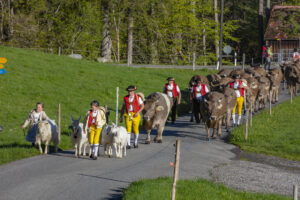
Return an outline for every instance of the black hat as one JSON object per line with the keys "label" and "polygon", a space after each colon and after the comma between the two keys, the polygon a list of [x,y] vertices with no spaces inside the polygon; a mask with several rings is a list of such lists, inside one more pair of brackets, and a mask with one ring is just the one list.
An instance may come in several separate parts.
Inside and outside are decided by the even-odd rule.
{"label": "black hat", "polygon": [[98,107],[99,107],[99,102],[97,100],[93,100],[90,104],[91,106],[94,105]]}
{"label": "black hat", "polygon": [[197,83],[201,82],[201,78],[197,78],[196,80],[196,84]]}
{"label": "black hat", "polygon": [[233,74],[233,79],[240,79],[241,76],[239,74],[235,74],[234,76]]}
{"label": "black hat", "polygon": [[125,89],[128,91],[135,91],[136,89],[136,87],[132,85],[129,86]]}
{"label": "black hat", "polygon": [[174,77],[168,77],[167,80],[170,81],[174,81],[175,80]]}

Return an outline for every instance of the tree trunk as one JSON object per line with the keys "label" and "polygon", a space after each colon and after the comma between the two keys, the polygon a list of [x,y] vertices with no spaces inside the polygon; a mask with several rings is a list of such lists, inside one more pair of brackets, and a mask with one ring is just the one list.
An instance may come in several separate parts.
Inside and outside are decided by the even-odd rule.
{"label": "tree trunk", "polygon": [[178,61],[179,57],[179,55],[181,56],[184,61],[184,56],[182,50],[182,33],[176,33],[174,36],[174,44],[172,49],[173,53],[173,55],[171,59],[171,63],[174,64]]}
{"label": "tree trunk", "polygon": [[[196,56],[197,55],[197,51],[198,41],[199,43],[198,39],[198,35],[195,33],[194,32],[192,36],[193,38],[191,40],[192,53],[193,57],[194,55]],[[195,18],[197,18],[196,9],[196,1],[194,0],[191,3],[192,7],[192,11]],[[192,62],[193,60],[193,59],[192,57]],[[191,62],[190,60],[189,62]]]}
{"label": "tree trunk", "polygon": [[118,26],[115,27],[116,33],[116,39],[117,53],[117,62],[120,63],[120,35],[119,24],[118,22]]}
{"label": "tree trunk", "polygon": [[128,22],[128,54],[127,59],[128,65],[131,65],[132,63],[133,47],[133,32],[134,20],[131,12],[132,12],[131,10],[129,15]]}
{"label": "tree trunk", "polygon": [[[158,64],[159,60],[158,62],[158,58],[157,41],[157,31],[158,31],[160,30],[156,30],[154,34],[151,34],[150,41],[151,53],[150,51],[151,57],[151,64]],[[151,18],[155,18],[156,11],[154,7],[153,3],[151,3]]]}
{"label": "tree trunk", "polygon": [[4,40],[4,4],[3,0],[0,0],[1,10],[1,22],[0,29],[1,35],[1,39]]}
{"label": "tree trunk", "polygon": [[267,0],[266,7],[266,23],[267,25],[270,17],[270,0]]}
{"label": "tree trunk", "polygon": [[113,19],[115,31],[116,37],[116,46],[117,50],[116,53],[116,57],[115,59],[117,63],[120,63],[120,13],[119,13],[116,18],[114,4],[112,4],[113,8],[112,6],[113,17],[114,15]]}
{"label": "tree trunk", "polygon": [[101,59],[99,59],[103,62],[111,62],[111,54],[112,42],[109,28],[109,17],[106,10],[105,12],[104,10],[103,23],[102,41],[101,46]]}
{"label": "tree trunk", "polygon": [[203,32],[203,38],[202,36],[203,42],[203,48],[204,62],[205,67],[207,65],[206,56],[206,30],[204,27]]}
{"label": "tree trunk", "polygon": [[214,0],[214,7],[215,21],[216,27],[215,25],[216,29],[215,27],[215,34],[216,32],[215,36],[216,40],[215,38],[215,44],[216,54],[217,60],[219,57],[219,47],[218,32],[219,28],[217,27],[219,27],[218,12],[218,1],[216,0]]}
{"label": "tree trunk", "polygon": [[12,37],[14,33],[14,12],[13,1],[15,0],[8,0],[8,4],[9,20],[9,33],[10,37]]}
{"label": "tree trunk", "polygon": [[258,33],[259,39],[258,37],[259,41],[259,57],[262,57],[262,53],[263,39],[263,10],[264,0],[258,0],[259,5],[258,16],[258,27],[259,31]]}
{"label": "tree trunk", "polygon": [[108,2],[104,1],[103,4],[102,10],[103,18],[103,30],[102,34],[101,51],[101,58],[98,59],[99,62],[112,62],[111,57],[112,42],[110,32],[110,22],[108,13],[109,11]]}

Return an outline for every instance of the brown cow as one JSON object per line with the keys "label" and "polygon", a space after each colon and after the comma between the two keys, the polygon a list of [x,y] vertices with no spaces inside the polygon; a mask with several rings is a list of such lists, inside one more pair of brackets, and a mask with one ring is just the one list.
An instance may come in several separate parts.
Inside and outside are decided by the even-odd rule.
{"label": "brown cow", "polygon": [[209,85],[209,82],[206,76],[200,75],[196,75],[192,77],[189,82],[189,87],[191,87],[195,85],[196,85],[196,81],[199,77],[203,83],[207,85]]}
{"label": "brown cow", "polygon": [[201,101],[200,107],[200,111],[203,121],[204,121],[207,133],[207,139],[211,138],[210,137],[209,129],[213,127],[213,138],[216,138],[216,131],[218,131],[218,135],[220,136],[221,134],[221,130],[222,120],[226,112],[226,100],[224,94],[217,92],[210,92],[204,96],[204,99],[205,100]]}
{"label": "brown cow", "polygon": [[259,82],[259,87],[258,92],[257,101],[259,108],[260,109],[261,109],[265,108],[268,96],[269,96],[270,82],[270,81],[267,77],[261,76],[263,77],[258,77],[257,79]]}
{"label": "brown cow", "polygon": [[154,142],[161,143],[162,141],[162,135],[168,115],[173,105],[173,100],[167,95],[163,93],[156,92],[151,94],[146,98],[144,108],[144,128],[146,129],[147,133],[147,137],[146,144],[150,144],[150,137],[151,129],[157,128],[157,135],[154,139]]}
{"label": "brown cow", "polygon": [[245,73],[252,75],[252,77],[260,77],[261,75],[255,70],[253,69],[255,68],[246,68],[245,71]]}
{"label": "brown cow", "polygon": [[219,75],[223,78],[225,77],[229,77],[232,71],[232,69],[223,69],[219,71],[218,74]]}
{"label": "brown cow", "polygon": [[225,87],[223,93],[225,97],[226,113],[226,115],[224,115],[224,118],[226,118],[226,129],[228,133],[230,130],[230,120],[232,115],[232,111],[237,102],[237,98],[235,90],[231,88],[227,87]]}
{"label": "brown cow", "polygon": [[254,72],[255,71],[259,74],[261,75],[259,76],[266,76],[267,75],[267,71],[262,67],[258,66],[254,68]]}
{"label": "brown cow", "polygon": [[276,68],[270,70],[267,76],[270,80],[271,85],[270,86],[271,99],[272,103],[278,102],[278,98],[280,91],[280,85],[283,78],[283,75],[280,69]]}
{"label": "brown cow", "polygon": [[227,87],[227,86],[229,83],[235,81],[230,77],[225,77],[223,78],[218,81],[214,83],[211,83],[211,91],[217,91],[222,93],[225,87]]}
{"label": "brown cow", "polygon": [[211,85],[218,82],[221,78],[221,76],[217,74],[210,74],[206,76],[206,77],[209,82],[210,87]]}
{"label": "brown cow", "polygon": [[296,96],[297,88],[297,84],[300,84],[300,61],[297,62],[293,63],[292,63],[285,68],[284,74],[287,81],[287,86],[289,89],[291,97],[291,101],[292,103],[292,98],[295,93]]}
{"label": "brown cow", "polygon": [[256,101],[258,95],[259,87],[259,83],[257,79],[253,77],[251,77],[247,79],[247,85],[249,89],[247,90],[246,99],[247,105],[246,103],[247,109],[249,109],[251,114],[252,112],[253,114]]}

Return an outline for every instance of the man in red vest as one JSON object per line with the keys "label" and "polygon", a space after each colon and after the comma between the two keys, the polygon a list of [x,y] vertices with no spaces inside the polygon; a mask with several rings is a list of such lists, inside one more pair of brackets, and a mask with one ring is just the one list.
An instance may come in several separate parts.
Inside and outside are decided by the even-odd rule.
{"label": "man in red vest", "polygon": [[207,86],[203,83],[202,82],[200,78],[199,77],[196,81],[196,84],[198,85],[194,85],[191,90],[190,96],[190,100],[193,104],[193,112],[195,116],[196,122],[196,123],[200,123],[200,102],[202,101],[202,97],[207,93],[209,93],[209,90]]}
{"label": "man in red vest", "polygon": [[238,112],[238,118],[237,125],[240,125],[242,109],[244,101],[244,93],[245,88],[247,90],[248,88],[246,84],[241,80],[240,79],[240,75],[235,75],[233,76],[234,80],[233,82],[229,83],[230,88],[233,88],[235,90],[237,97],[237,103],[233,109],[232,112],[233,125],[235,126],[236,124],[235,114],[236,108],[237,106]]}
{"label": "man in red vest", "polygon": [[[174,81],[174,77],[167,77],[168,83],[166,83],[164,87],[163,92],[173,99],[173,103],[172,112],[171,116],[172,124],[174,124],[176,119],[176,114],[177,104],[180,104],[181,100],[181,94],[180,90],[178,86]],[[178,101],[177,99],[178,96]]]}
{"label": "man in red vest", "polygon": [[123,104],[121,111],[120,121],[122,124],[124,114],[126,127],[128,134],[127,148],[130,149],[131,147],[130,140],[132,131],[134,134],[134,148],[138,148],[138,138],[139,134],[140,114],[141,112],[144,108],[144,104],[142,98],[136,94],[135,93],[136,87],[131,85],[127,88],[128,94],[128,95],[124,97]]}

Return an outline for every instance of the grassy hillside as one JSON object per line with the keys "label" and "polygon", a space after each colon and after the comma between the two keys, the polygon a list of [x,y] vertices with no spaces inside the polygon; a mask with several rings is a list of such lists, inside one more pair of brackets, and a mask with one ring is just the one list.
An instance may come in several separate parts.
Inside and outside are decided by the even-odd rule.
{"label": "grassy hillside", "polygon": [[230,142],[241,147],[242,150],[248,151],[281,157],[300,161],[300,136],[299,132],[300,128],[300,97],[295,97],[292,104],[290,104],[290,101],[286,101],[276,106],[272,110],[272,116],[270,116],[268,111],[266,110],[261,113],[257,115],[253,118],[253,126],[249,128],[249,135],[247,141],[244,140],[244,133],[245,127],[244,125],[233,130],[231,134]]}
{"label": "grassy hillside", "polygon": [[[86,113],[92,100],[97,99],[101,105],[107,104],[112,109],[110,121],[115,121],[116,87],[120,87],[120,93],[119,103],[122,104],[122,97],[128,93],[124,89],[129,85],[133,84],[137,86],[139,92],[143,92],[146,96],[153,92],[161,91],[168,76],[174,76],[184,95],[187,95],[187,84],[192,75],[197,74],[207,74],[208,70],[200,71],[165,69],[147,69],[143,68],[137,69],[125,67],[121,67],[108,64],[100,64],[96,62],[83,60],[76,60],[63,56],[54,55],[23,49],[19,49],[7,47],[0,47],[0,57],[6,57],[9,61],[5,65],[6,75],[0,75],[0,106],[1,110],[0,115],[0,125],[4,127],[4,131],[0,132],[0,164],[6,163],[14,160],[39,154],[36,148],[31,148],[31,144],[25,141],[21,127],[30,110],[35,107],[36,102],[42,101],[45,105],[45,110],[50,118],[57,119],[57,105],[61,102],[62,118],[62,131],[63,135],[61,143],[59,147],[62,149],[70,149],[71,147],[69,140],[67,127],[71,124],[70,114],[76,118]],[[187,109],[185,98],[182,104],[179,108],[179,112],[183,114]]]}
{"label": "grassy hillside", "polygon": [[[272,194],[262,194],[245,192],[241,191],[237,191],[229,188],[223,185],[219,185],[203,179],[196,180],[180,180],[177,182],[176,193],[176,199],[179,200],[244,200],[286,200],[290,198]],[[161,199],[159,200],[171,199],[172,183],[172,179],[167,177],[150,180],[142,180],[134,182],[124,191],[123,200],[133,200],[137,199],[142,200],[154,200]]]}

